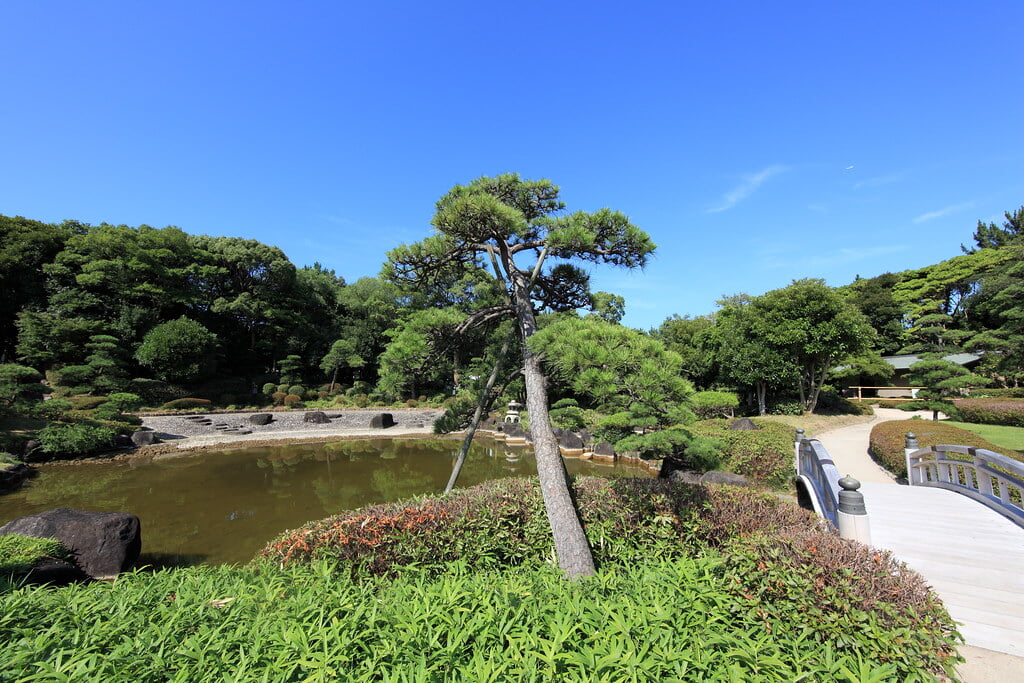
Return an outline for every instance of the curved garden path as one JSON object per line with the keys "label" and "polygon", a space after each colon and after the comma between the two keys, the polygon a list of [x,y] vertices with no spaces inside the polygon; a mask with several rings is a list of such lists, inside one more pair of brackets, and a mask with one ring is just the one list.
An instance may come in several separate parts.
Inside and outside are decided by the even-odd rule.
{"label": "curved garden path", "polygon": [[[959,651],[968,661],[959,668],[960,677],[967,682],[1024,681],[1024,579],[1018,569],[1024,566],[1024,531],[994,511],[960,494],[931,488],[902,486],[869,456],[868,447],[871,428],[882,421],[909,419],[913,414],[893,409],[876,408],[874,420],[807,436],[822,442],[841,474],[848,474],[861,481],[870,522],[873,545],[890,551],[926,578],[942,599],[953,618],[958,622],[966,643]],[[923,521],[937,529],[925,531]],[[921,412],[922,417],[930,418],[930,412]]]}

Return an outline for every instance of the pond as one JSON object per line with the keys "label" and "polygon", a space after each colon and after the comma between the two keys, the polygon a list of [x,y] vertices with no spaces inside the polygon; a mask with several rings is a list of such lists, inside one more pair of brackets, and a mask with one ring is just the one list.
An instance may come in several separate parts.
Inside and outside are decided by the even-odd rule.
{"label": "pond", "polygon": [[[129,512],[138,516],[142,523],[143,563],[177,565],[247,562],[267,542],[282,531],[350,509],[443,490],[462,442],[443,438],[395,439],[344,440],[340,441],[225,450],[153,460],[44,465],[20,490],[0,496],[0,525],[21,516],[59,507]],[[533,476],[537,472],[532,450],[485,439],[474,442],[459,479],[460,488],[496,478]],[[612,477],[652,476],[646,470],[632,466],[595,463],[568,457],[565,462],[570,474]]]}

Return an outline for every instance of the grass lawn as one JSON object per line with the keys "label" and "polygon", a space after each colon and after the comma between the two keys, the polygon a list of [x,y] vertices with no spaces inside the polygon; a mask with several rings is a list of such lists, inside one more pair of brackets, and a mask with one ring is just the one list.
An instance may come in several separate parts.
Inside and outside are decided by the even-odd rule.
{"label": "grass lawn", "polygon": [[944,421],[945,423],[974,433],[997,445],[1024,453],[1024,428],[1005,426],[968,423],[952,421]]}
{"label": "grass lawn", "polygon": [[870,415],[828,415],[811,414],[799,416],[769,415],[755,419],[779,422],[795,428],[804,428],[806,436],[811,437],[833,429],[871,421],[874,417]]}

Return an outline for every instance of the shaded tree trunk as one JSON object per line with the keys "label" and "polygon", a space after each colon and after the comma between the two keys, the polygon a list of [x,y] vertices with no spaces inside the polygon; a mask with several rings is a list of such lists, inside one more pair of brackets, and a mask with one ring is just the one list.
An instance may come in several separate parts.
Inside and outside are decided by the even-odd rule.
{"label": "shaded tree trunk", "polygon": [[592,575],[596,571],[591,550],[570,492],[570,483],[558,445],[551,428],[548,412],[546,380],[541,368],[539,357],[530,351],[527,340],[536,330],[536,322],[529,294],[529,284],[525,275],[518,270],[510,254],[503,249],[502,260],[511,285],[518,328],[523,341],[524,373],[527,406],[540,484],[548,520],[550,525],[559,566],[570,578]]}

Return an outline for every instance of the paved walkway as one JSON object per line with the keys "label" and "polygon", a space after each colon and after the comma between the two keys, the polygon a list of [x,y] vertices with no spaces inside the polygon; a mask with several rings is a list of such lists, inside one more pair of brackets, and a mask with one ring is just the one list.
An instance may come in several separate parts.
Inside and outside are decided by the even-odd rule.
{"label": "paved walkway", "polygon": [[875,408],[875,420],[810,436],[821,440],[842,475],[849,474],[861,481],[871,528],[872,546],[888,550],[927,579],[959,625],[967,645],[960,650],[968,661],[959,671],[964,681],[1024,682],[1024,574],[1024,530],[985,506],[957,493],[924,487],[901,486],[868,455],[869,431],[877,422],[908,419],[911,415],[900,410]]}

